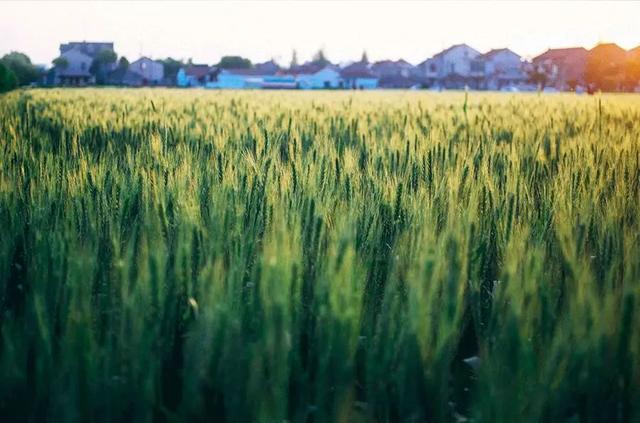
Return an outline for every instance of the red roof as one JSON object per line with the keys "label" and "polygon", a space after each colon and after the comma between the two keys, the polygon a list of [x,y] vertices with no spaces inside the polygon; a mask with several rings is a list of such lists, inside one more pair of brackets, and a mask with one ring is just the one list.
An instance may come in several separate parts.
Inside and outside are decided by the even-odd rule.
{"label": "red roof", "polygon": [[592,48],[590,51],[602,49],[607,49],[622,53],[626,53],[626,51],[621,47],[614,43],[600,43]]}
{"label": "red roof", "polygon": [[586,56],[587,50],[583,47],[575,47],[571,48],[549,49],[544,53],[540,55],[533,58],[533,62],[543,61],[547,60],[556,61],[562,61],[572,56]]}

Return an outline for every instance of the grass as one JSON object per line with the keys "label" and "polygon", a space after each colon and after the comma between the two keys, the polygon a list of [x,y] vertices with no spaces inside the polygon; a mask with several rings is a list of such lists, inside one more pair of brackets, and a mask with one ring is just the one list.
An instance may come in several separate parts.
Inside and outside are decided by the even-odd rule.
{"label": "grass", "polygon": [[3,421],[337,421],[614,422],[640,421],[640,97],[632,95],[588,96],[381,92],[370,93],[238,92],[89,90],[26,90],[0,96],[0,414]]}

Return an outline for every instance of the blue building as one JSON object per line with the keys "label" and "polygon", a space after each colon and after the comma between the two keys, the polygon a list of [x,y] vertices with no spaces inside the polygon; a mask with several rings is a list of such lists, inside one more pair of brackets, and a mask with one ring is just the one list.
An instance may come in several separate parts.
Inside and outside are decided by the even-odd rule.
{"label": "blue building", "polygon": [[207,88],[230,89],[252,89],[261,88],[265,78],[272,76],[267,74],[266,74],[260,69],[255,69],[222,69],[218,74],[216,80],[211,82],[206,85]]}

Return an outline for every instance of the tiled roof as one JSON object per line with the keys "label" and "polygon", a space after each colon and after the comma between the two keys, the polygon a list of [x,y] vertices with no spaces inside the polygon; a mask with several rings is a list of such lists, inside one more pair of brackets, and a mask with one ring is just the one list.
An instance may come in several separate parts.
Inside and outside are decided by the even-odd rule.
{"label": "tiled roof", "polygon": [[367,64],[362,62],[356,62],[340,70],[340,75],[344,78],[377,78],[370,70]]}
{"label": "tiled roof", "polygon": [[[318,72],[326,67],[325,65],[315,64],[310,63],[302,65],[292,67],[283,73],[288,74],[296,75],[303,74],[313,74]],[[331,65],[326,65],[329,66]]]}
{"label": "tiled roof", "polygon": [[193,76],[197,78],[200,78],[205,76],[211,72],[215,70],[215,68],[208,65],[201,65],[190,65],[184,68],[185,72],[187,76]]}
{"label": "tiled roof", "polygon": [[573,47],[571,48],[549,49],[544,53],[540,55],[533,58],[534,62],[538,61],[549,60],[563,60],[569,56],[576,55],[586,55],[587,51],[584,47]]}
{"label": "tiled roof", "polygon": [[440,52],[433,56],[433,58],[439,57],[444,55],[454,49],[460,47],[466,47],[470,49],[475,50],[475,49],[464,43],[460,44],[456,44]]}
{"label": "tiled roof", "polygon": [[510,52],[517,55],[516,53],[511,50],[507,48],[501,48],[499,49],[493,49],[482,55],[480,57],[484,59],[490,59],[496,55],[503,52]]}

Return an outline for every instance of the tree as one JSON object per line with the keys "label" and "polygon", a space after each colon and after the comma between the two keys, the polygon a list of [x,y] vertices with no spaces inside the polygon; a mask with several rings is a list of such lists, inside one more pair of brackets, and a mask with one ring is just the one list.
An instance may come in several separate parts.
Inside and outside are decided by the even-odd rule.
{"label": "tree", "polygon": [[543,69],[535,65],[531,65],[526,71],[527,77],[528,82],[534,84],[540,88],[540,89],[544,89],[548,81],[548,76],[547,72]]}
{"label": "tree", "polygon": [[6,92],[11,90],[17,87],[17,80],[16,76],[11,69],[10,69],[1,62],[0,63],[0,93]]}
{"label": "tree", "polygon": [[118,68],[121,69],[125,69],[125,70],[129,68],[130,63],[126,57],[123,56],[119,58],[118,64]]}
{"label": "tree", "polygon": [[253,67],[252,62],[248,59],[244,58],[240,56],[224,56],[216,66],[223,69],[248,69]]}
{"label": "tree", "polygon": [[290,63],[290,67],[292,68],[298,66],[299,62],[298,63],[297,51],[294,49],[292,52],[292,58]]}
{"label": "tree", "polygon": [[319,50],[314,55],[312,61],[313,64],[322,65],[326,65],[330,64],[329,60],[326,57],[322,48]]}
{"label": "tree", "polygon": [[364,64],[368,64],[369,62],[368,57],[366,51],[363,51],[362,57],[360,61],[360,62]]}
{"label": "tree", "polygon": [[31,62],[30,58],[23,53],[17,52],[14,51],[2,57],[0,60],[14,75],[17,79],[17,82],[20,86],[29,84],[36,81],[40,75],[40,71]]}
{"label": "tree", "polygon": [[181,60],[177,60],[170,57],[160,61],[164,67],[164,75],[167,80],[171,81],[175,81],[178,72],[181,67],[186,66]]}
{"label": "tree", "polygon": [[68,68],[69,64],[68,59],[62,56],[60,56],[53,60],[52,63],[56,68],[65,70],[64,69]]}
{"label": "tree", "polygon": [[117,55],[113,50],[105,49],[100,51],[96,57],[94,58],[89,70],[91,74],[95,76],[97,84],[103,84],[106,82],[106,78],[107,74],[110,70],[111,65],[117,61]]}

